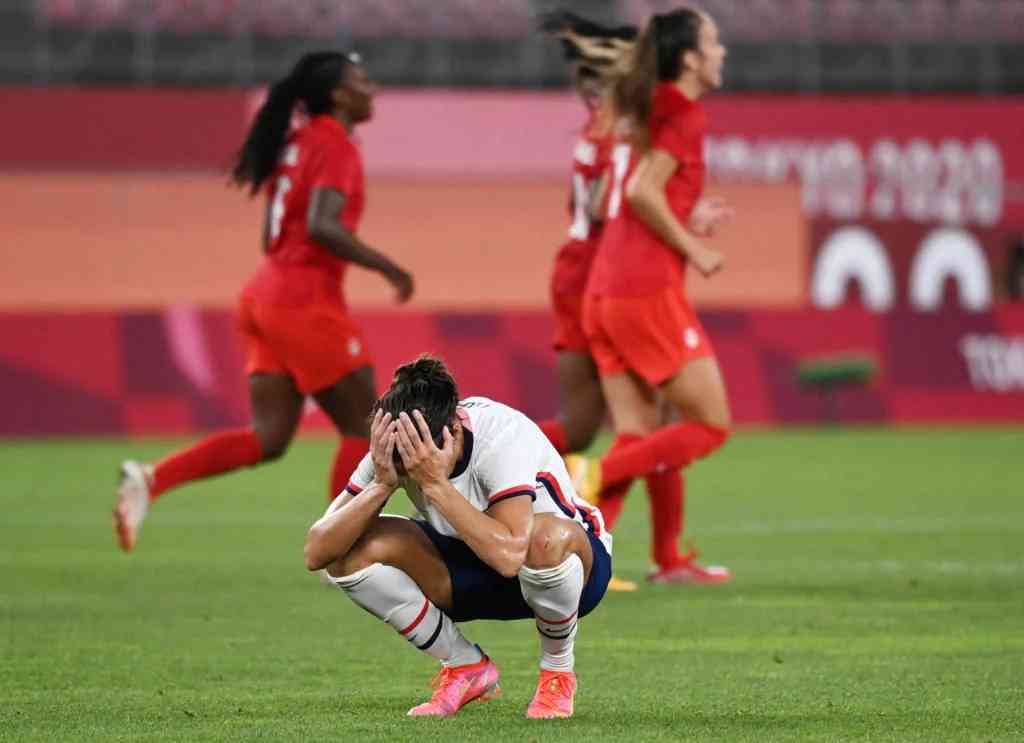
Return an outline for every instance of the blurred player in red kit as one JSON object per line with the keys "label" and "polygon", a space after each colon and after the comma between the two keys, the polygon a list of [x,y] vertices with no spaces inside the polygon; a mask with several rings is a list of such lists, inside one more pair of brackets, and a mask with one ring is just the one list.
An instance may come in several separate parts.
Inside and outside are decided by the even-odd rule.
{"label": "blurred player in red kit", "polygon": [[[274,83],[249,130],[232,173],[233,182],[254,195],[264,190],[268,198],[262,233],[264,261],[242,290],[238,307],[238,324],[247,357],[252,418],[251,427],[214,434],[151,465],[131,460],[123,461],[113,524],[122,549],[132,551],[151,502],[169,490],[195,480],[276,459],[285,452],[298,426],[306,396],[311,394],[342,435],[330,479],[330,497],[337,495],[370,446],[368,417],[376,398],[372,359],[361,330],[349,316],[341,285],[350,262],[380,273],[395,289],[398,301],[406,302],[414,292],[411,275],[356,236],[365,201],[362,157],[352,138],[353,127],[371,119],[375,88],[356,53],[319,52],[303,56],[288,76]],[[295,112],[308,117],[302,126],[291,132]]]}
{"label": "blurred player in red kit", "polygon": [[[613,139],[613,123],[610,106],[606,100],[612,67],[636,35],[637,29],[630,26],[607,28],[570,13],[555,11],[542,16],[541,30],[560,38],[566,58],[571,63],[574,88],[589,115],[574,145],[568,239],[557,252],[550,285],[550,294],[556,322],[554,347],[558,353],[558,379],[563,410],[560,417],[539,422],[540,428],[561,454],[584,450],[591,444],[607,411],[597,370],[581,323],[584,291],[600,238],[607,181],[604,176]],[[613,576],[609,584],[611,591],[632,591],[637,585]],[[628,490],[631,480],[619,486]]]}
{"label": "blurred player in red kit", "polygon": [[[572,227],[569,241],[558,253],[552,284],[552,298],[557,324],[555,347],[559,352],[559,377],[563,407],[562,416],[538,424],[561,453],[578,452],[589,446],[607,410],[597,368],[583,330],[582,297],[601,238],[603,220],[608,203],[612,172],[609,159],[617,143],[629,143],[629,135],[620,131],[610,93],[613,86],[628,72],[637,30],[632,27],[607,28],[570,13],[557,11],[543,17],[541,29],[561,39],[568,59],[573,62],[576,88],[591,114],[574,151]],[[694,553],[680,554],[679,539],[682,533],[683,493],[681,475],[677,469],[644,473],[651,510],[652,556],[658,568],[654,575],[678,574],[680,565],[694,566]],[[601,491],[601,501],[609,511],[608,526],[613,529],[634,478],[626,477]],[[721,206],[714,200],[702,199],[694,211],[695,221],[715,221],[721,217]],[[636,433],[621,430],[610,448],[612,452],[635,441]],[[636,584],[613,576],[608,590],[635,591]],[[662,423],[676,416],[670,405],[661,405]]]}
{"label": "blurred player in red kit", "polygon": [[[707,118],[699,98],[721,86],[725,50],[713,19],[705,13],[686,8],[653,17],[637,41],[627,72],[615,83],[615,113],[628,130],[611,152],[607,223],[590,276],[584,304],[584,326],[617,434],[611,450],[600,460],[571,456],[566,459],[581,496],[599,503],[612,524],[626,494],[621,484],[646,475],[652,503],[656,571],[648,577],[652,582],[715,583],[730,580],[729,570],[697,564],[694,550],[680,555],[677,542],[683,526],[683,479],[679,469],[719,448],[728,436],[731,420],[724,383],[711,345],[685,294],[685,267],[691,263],[706,277],[722,269],[723,256],[700,241],[732,214],[722,202],[701,198],[704,177],[703,138]],[[661,426],[661,400],[670,403],[684,421]]]}

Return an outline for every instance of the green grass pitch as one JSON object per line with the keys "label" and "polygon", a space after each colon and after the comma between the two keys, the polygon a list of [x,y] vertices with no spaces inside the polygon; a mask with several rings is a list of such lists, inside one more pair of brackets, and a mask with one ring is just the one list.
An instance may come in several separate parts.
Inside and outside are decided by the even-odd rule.
{"label": "green grass pitch", "polygon": [[[116,551],[109,523],[117,461],[124,455],[155,456],[176,442],[77,440],[0,443],[0,741],[399,741],[946,741],[1024,741],[1024,437],[1019,428],[947,430],[824,429],[739,432],[721,453],[691,469],[687,527],[708,560],[734,568],[735,582],[719,587],[645,587],[633,595],[611,595],[582,623],[577,643],[578,697],[575,719],[541,722],[522,718],[536,679],[537,640],[531,623],[470,623],[462,629],[494,657],[502,672],[503,696],[489,704],[472,704],[453,720],[412,720],[405,710],[426,698],[434,665],[390,630],[304,571],[301,550],[305,529],[323,508],[332,441],[301,438],[282,462],[173,491],[155,506],[131,557]],[[648,547],[645,496],[638,487],[616,533],[616,573],[642,580]]]}

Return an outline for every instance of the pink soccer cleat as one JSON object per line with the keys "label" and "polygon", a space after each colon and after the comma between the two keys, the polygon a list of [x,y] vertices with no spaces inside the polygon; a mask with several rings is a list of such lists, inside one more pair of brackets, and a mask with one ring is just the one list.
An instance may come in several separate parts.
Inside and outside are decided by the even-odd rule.
{"label": "pink soccer cleat", "polygon": [[692,551],[686,555],[682,561],[668,568],[661,568],[651,573],[647,577],[648,582],[655,584],[717,584],[729,582],[732,578],[732,573],[728,568],[713,565],[705,566],[696,562],[697,553]]}
{"label": "pink soccer cleat", "polygon": [[536,719],[566,718],[573,716],[574,697],[577,686],[576,675],[572,672],[557,672],[542,669],[535,694],[528,707],[526,714],[527,718]]}
{"label": "pink soccer cleat", "polygon": [[473,700],[488,701],[496,697],[500,692],[498,669],[491,659],[485,655],[476,663],[455,667],[444,667],[432,680],[431,685],[435,690],[430,700],[409,710],[407,714],[411,716],[424,716],[447,717],[453,716],[465,705]]}

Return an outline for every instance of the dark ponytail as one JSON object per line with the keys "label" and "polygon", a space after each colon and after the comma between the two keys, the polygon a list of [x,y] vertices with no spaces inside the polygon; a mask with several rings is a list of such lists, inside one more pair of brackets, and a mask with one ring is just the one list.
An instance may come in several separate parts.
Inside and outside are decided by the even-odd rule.
{"label": "dark ponytail", "polygon": [[272,85],[251,126],[232,170],[232,181],[242,188],[248,187],[251,195],[255,195],[273,172],[284,149],[296,104],[301,102],[306,113],[312,116],[330,112],[332,108],[332,91],[341,84],[345,68],[349,65],[359,63],[357,56],[333,52],[317,52],[302,56],[289,75]]}
{"label": "dark ponytail", "polygon": [[699,12],[690,8],[680,8],[670,13],[652,16],[641,35],[634,49],[633,61],[628,71],[616,84],[613,95],[617,114],[630,118],[637,139],[642,146],[646,146],[647,133],[646,129],[652,106],[653,93],[657,83],[677,80],[683,71],[682,55],[685,51],[698,49],[702,18]]}

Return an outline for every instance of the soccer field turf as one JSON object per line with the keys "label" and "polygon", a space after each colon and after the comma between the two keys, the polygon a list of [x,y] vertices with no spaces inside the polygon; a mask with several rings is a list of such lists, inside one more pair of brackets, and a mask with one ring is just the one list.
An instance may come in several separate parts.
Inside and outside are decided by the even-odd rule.
{"label": "soccer field turf", "polygon": [[[538,645],[532,623],[475,622],[461,626],[498,662],[504,694],[488,704],[471,704],[452,720],[409,719],[404,712],[427,697],[435,665],[389,629],[303,569],[302,544],[306,528],[323,508],[332,441],[300,439],[282,462],[171,492],[153,508],[133,556],[117,551],[109,525],[117,463],[123,455],[155,456],[171,443],[76,440],[2,443],[0,461],[6,480],[0,495],[0,741],[435,740],[1024,741],[1024,454],[1020,428],[967,430],[803,430],[739,432],[720,454],[693,467],[689,480],[688,529],[708,560],[733,568],[736,580],[725,587],[644,587],[633,595],[610,595],[581,625],[576,647],[580,689],[573,720],[527,721],[522,717],[535,685]],[[616,574],[640,580],[647,570],[646,498],[638,487],[615,534]],[[408,512],[403,497],[390,510]]]}

